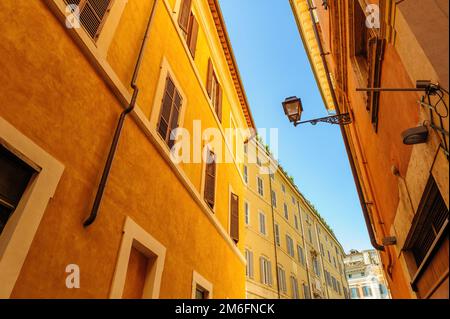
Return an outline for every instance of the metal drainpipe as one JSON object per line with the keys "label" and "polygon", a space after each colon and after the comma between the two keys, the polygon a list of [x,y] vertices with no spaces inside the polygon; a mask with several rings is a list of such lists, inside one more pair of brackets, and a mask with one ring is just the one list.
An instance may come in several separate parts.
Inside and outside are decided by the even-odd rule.
{"label": "metal drainpipe", "polygon": [[153,4],[140,50],[130,85],[133,90],[132,98],[128,107],[121,113],[115,132],[112,143],[105,166],[90,215],[85,221],[83,225],[87,227],[94,223],[97,217],[99,208],[101,203],[107,182],[119,141],[126,116],[134,110],[139,90],[137,84],[137,80],[145,50],[149,37],[150,29],[156,10],[157,5],[159,0],[155,0]]}
{"label": "metal drainpipe", "polygon": [[272,183],[271,174],[269,174],[269,181],[270,195],[271,201],[270,203],[272,215],[273,228],[274,240],[275,264],[276,263],[275,267],[276,273],[277,287],[278,299],[281,299],[281,295],[280,290],[278,272],[278,264],[277,249],[277,245],[275,237],[275,216],[273,203],[272,190]]}
{"label": "metal drainpipe", "polygon": [[308,260],[306,244],[305,239],[305,234],[302,219],[302,215],[301,213],[299,201],[297,199],[297,206],[300,220],[300,224],[302,236],[303,248],[305,249],[304,254],[305,261],[306,265],[307,277],[308,283],[309,295],[310,299],[312,299],[312,290],[309,270],[309,264]]}
{"label": "metal drainpipe", "polygon": [[[344,126],[340,125],[341,134],[342,134],[346,150],[354,179],[358,195],[362,209],[366,225],[371,243],[375,249],[381,251],[385,251],[385,247],[379,244],[378,245],[375,235],[371,222],[367,205],[359,178],[355,163],[353,158],[351,154],[351,150]],[[341,114],[336,96],[331,79],[329,70],[322,44],[317,27],[314,14],[313,12],[314,8],[311,4],[311,0],[307,0],[309,10],[314,32],[316,40],[318,44],[320,53],[326,74],[327,80],[332,96],[333,102],[336,108],[337,115]]]}

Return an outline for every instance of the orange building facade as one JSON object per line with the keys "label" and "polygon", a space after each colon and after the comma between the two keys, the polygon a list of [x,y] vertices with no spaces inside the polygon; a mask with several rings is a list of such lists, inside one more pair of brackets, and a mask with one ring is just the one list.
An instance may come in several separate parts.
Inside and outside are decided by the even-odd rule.
{"label": "orange building facade", "polygon": [[[0,4],[0,298],[245,298],[244,222],[242,217],[245,188],[241,166],[236,159],[238,153],[223,132],[231,126],[245,128],[254,127],[219,6],[216,0],[70,0],[3,0]],[[191,155],[209,149],[208,159],[215,158],[211,152],[227,154],[232,160],[227,163],[207,161],[175,163],[170,148],[170,131],[179,126],[191,133],[191,145],[195,139],[195,125],[199,121],[204,128],[214,128],[221,143],[211,146],[206,138]],[[120,116],[131,110],[125,120],[97,214],[90,215]],[[133,73],[140,57],[139,77],[133,81]],[[79,13],[81,19],[73,20],[73,14]],[[67,4],[80,5],[76,10]],[[142,46],[144,37],[148,39],[146,46]]]}
{"label": "orange building facade", "polygon": [[[449,298],[448,274],[449,256],[448,228],[449,204],[448,119],[442,99],[448,104],[448,30],[448,1],[435,0],[398,2],[389,0],[369,1],[347,0],[343,1],[291,0],[292,8],[327,110],[331,113],[349,113],[353,123],[341,127],[366,219],[373,246],[380,251],[383,265],[393,298]],[[425,92],[405,90],[415,88],[418,80],[428,80],[444,89],[430,96],[430,100]],[[416,144],[406,145],[402,138],[405,131],[416,127],[429,136]],[[357,91],[358,88],[399,88],[396,92],[375,92]],[[437,107],[430,110],[425,104],[430,104]]]}

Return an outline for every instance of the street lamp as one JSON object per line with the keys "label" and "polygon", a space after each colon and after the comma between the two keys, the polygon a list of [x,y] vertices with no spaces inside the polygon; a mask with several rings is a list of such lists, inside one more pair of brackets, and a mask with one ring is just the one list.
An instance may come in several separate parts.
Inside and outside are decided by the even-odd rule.
{"label": "street lamp", "polygon": [[349,113],[340,114],[311,120],[301,122],[301,115],[303,111],[302,103],[300,98],[294,96],[286,98],[284,102],[282,103],[284,111],[290,122],[296,126],[302,124],[309,123],[315,125],[320,122],[332,124],[343,125],[347,125],[353,123]]}

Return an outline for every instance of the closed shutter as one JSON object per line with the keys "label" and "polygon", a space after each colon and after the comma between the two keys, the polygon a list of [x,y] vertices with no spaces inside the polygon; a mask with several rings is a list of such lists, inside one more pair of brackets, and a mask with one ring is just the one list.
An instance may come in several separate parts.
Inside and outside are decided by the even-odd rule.
{"label": "closed shutter", "polygon": [[[383,56],[384,48],[384,41],[376,37],[369,39],[368,50],[368,88],[375,88],[380,87],[381,83],[381,68]],[[378,121],[379,106],[380,92],[368,92],[368,98],[367,109],[370,111],[371,121],[374,127],[375,131],[377,131]]]}
{"label": "closed shutter", "polygon": [[180,9],[178,22],[181,29],[186,33],[188,33],[188,28],[190,15],[191,7],[192,0],[182,0],[181,6]]}
{"label": "closed shutter", "polygon": [[231,196],[231,204],[230,202],[231,207],[231,211],[230,230],[230,235],[233,240],[237,243],[239,242],[239,197],[235,194],[232,193]]}
{"label": "closed shutter", "polygon": [[267,261],[267,265],[268,279],[269,282],[268,283],[271,287],[273,283],[272,277],[271,266],[271,262],[269,261]]}
{"label": "closed shutter", "polygon": [[214,72],[212,62],[210,58],[208,61],[208,66],[207,83],[207,92],[210,98],[212,97],[212,83],[214,75]]}
{"label": "closed shutter", "polygon": [[182,103],[182,98],[178,90],[176,89],[174,84],[170,77],[167,77],[166,81],[166,85],[162,102],[160,116],[158,124],[158,131],[161,136],[165,141],[170,148],[173,146],[174,142],[171,138],[171,134],[173,130],[177,128],[179,124],[178,122]]}
{"label": "closed shutter", "polygon": [[222,95],[223,97],[222,89],[220,85],[217,85],[217,92],[216,107],[216,113],[218,118],[221,123],[222,120]]}
{"label": "closed shutter", "polygon": [[195,58],[195,54],[197,42],[198,37],[199,25],[194,15],[191,12],[190,17],[189,30],[188,34],[187,43],[189,47],[192,57]]}
{"label": "closed shutter", "polygon": [[67,4],[71,5],[71,4],[79,6],[80,22],[83,27],[92,39],[97,40],[100,34],[101,28],[104,24],[105,18],[110,9],[111,5],[113,1],[111,0],[66,0]]}
{"label": "closed shutter", "polygon": [[251,251],[249,251],[249,273],[250,271],[249,276],[251,278],[253,278],[254,274],[253,256],[253,252]]}
{"label": "closed shutter", "polygon": [[260,257],[260,282],[264,284],[265,283],[264,276],[264,261],[263,257]]}
{"label": "closed shutter", "polygon": [[208,157],[206,165],[205,188],[204,192],[204,196],[205,200],[211,208],[214,208],[215,200],[215,188],[216,168],[215,155],[212,151],[208,151]]}

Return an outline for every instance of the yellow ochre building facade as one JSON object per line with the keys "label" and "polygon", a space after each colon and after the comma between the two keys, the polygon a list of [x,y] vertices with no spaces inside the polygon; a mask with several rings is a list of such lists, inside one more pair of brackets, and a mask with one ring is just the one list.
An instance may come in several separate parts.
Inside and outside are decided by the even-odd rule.
{"label": "yellow ochre building facade", "polygon": [[[245,264],[244,199],[246,192],[242,167],[236,159],[239,155],[231,143],[246,138],[226,139],[225,129],[231,127],[250,128],[254,125],[217,0],[70,0],[1,0],[0,5],[0,142],[0,161],[9,170],[0,170],[0,210],[1,214],[0,253],[0,298],[245,298]],[[209,161],[175,163],[170,152],[170,134],[177,126],[189,131],[193,154],[200,149],[207,149]],[[97,214],[90,225],[82,225],[90,214],[120,115],[134,103],[132,96],[137,97],[134,109],[126,116]],[[195,125],[199,120],[202,128],[217,128],[222,147],[207,146],[208,140],[196,144]],[[230,155],[233,161],[226,164],[216,163],[216,154]],[[138,56],[142,57],[135,87],[131,86]],[[77,12],[67,4],[78,5],[81,26],[72,19]],[[140,56],[140,48],[146,33],[148,41]]]}
{"label": "yellow ochre building facade", "polygon": [[259,141],[252,140],[247,147],[245,152],[244,179],[247,186],[244,201],[244,216],[246,236],[245,254],[247,262],[246,276],[247,275],[246,291],[248,299],[341,299],[348,298],[348,285],[345,274],[343,259],[345,255],[343,248],[330,229],[314,208],[303,196],[287,173],[271,159],[271,155]]}

